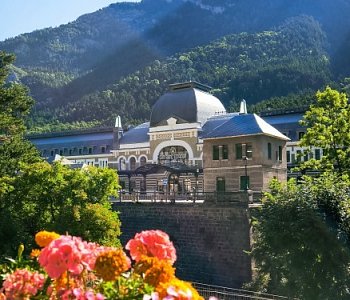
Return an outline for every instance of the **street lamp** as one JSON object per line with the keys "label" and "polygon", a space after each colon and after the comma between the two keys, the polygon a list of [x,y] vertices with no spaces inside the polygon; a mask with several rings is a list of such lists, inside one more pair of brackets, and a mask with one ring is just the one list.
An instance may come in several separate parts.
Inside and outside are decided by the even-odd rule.
{"label": "street lamp", "polygon": [[245,169],[245,189],[243,190],[248,191],[249,189],[248,177],[247,170],[248,158],[247,156],[243,156],[244,163]]}
{"label": "street lamp", "polygon": [[249,190],[249,183],[248,179],[247,166],[249,158],[250,157],[252,157],[252,151],[250,148],[249,150],[246,143],[245,145],[245,156],[243,156],[245,171],[245,185],[244,190],[247,191]]}

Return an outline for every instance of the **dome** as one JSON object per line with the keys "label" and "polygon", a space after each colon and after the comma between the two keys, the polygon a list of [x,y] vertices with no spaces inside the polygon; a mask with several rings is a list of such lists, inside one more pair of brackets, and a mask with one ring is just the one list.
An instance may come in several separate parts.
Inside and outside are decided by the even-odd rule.
{"label": "dome", "polygon": [[210,87],[194,82],[187,82],[189,83],[174,84],[170,85],[170,91],[160,97],[154,105],[152,109],[150,121],[150,127],[167,125],[167,120],[172,117],[177,119],[177,124],[200,122],[202,126],[208,118],[220,112],[221,113],[226,111],[220,100],[209,93]]}

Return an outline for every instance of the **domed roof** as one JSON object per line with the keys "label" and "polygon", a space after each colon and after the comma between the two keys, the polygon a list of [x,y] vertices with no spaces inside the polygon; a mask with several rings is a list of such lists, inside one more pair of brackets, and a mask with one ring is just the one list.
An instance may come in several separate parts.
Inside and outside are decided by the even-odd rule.
{"label": "domed roof", "polygon": [[225,112],[225,108],[219,99],[208,93],[210,87],[194,82],[187,82],[189,83],[174,84],[170,85],[170,91],[160,97],[154,105],[152,109],[150,121],[150,127],[167,125],[167,120],[172,117],[177,119],[177,123],[189,123],[200,122],[202,126],[208,118],[220,112],[220,113]]}

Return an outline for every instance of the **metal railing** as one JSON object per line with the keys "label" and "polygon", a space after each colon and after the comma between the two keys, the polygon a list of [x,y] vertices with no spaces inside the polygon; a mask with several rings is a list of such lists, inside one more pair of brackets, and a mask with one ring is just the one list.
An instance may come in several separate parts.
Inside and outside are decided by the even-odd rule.
{"label": "metal railing", "polygon": [[210,285],[199,283],[194,282],[193,285],[202,297],[203,297],[207,300],[211,297],[215,297],[219,300],[285,300],[290,298],[282,296],[264,293],[260,293],[241,289],[236,289],[218,286]]}
{"label": "metal railing", "polygon": [[187,203],[204,203],[202,202],[211,203],[237,203],[246,204],[249,202],[259,202],[261,198],[261,193],[257,193],[249,194],[246,192],[205,192],[183,193],[170,193],[155,191],[144,191],[146,192],[134,191],[132,192],[120,191],[119,198],[112,202],[165,202],[174,203],[178,202]]}

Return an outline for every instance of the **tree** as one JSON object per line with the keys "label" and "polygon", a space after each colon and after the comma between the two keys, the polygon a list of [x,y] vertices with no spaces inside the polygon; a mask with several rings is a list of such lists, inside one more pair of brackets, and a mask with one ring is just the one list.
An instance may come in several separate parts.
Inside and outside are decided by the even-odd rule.
{"label": "tree", "polygon": [[[324,194],[324,189],[320,186],[322,181],[316,182],[309,178],[304,183],[297,185],[293,179],[284,185],[275,181],[271,184],[271,193],[267,194],[262,207],[255,212],[254,229],[254,242],[252,255],[256,263],[258,276],[252,287],[272,293],[284,295],[292,298],[305,299],[349,299],[350,275],[349,271],[350,263],[350,253],[348,245],[339,238],[339,228],[328,217],[320,207],[318,202]],[[341,193],[329,193],[328,200],[337,196]],[[342,211],[349,217],[349,212]],[[334,186],[334,190],[338,190],[338,186]],[[347,199],[349,204],[349,195]]]}
{"label": "tree", "polygon": [[305,113],[304,118],[301,122],[302,125],[307,127],[307,131],[300,141],[300,146],[311,147],[318,147],[323,149],[323,157],[319,160],[312,159],[303,164],[302,168],[311,168],[317,170],[334,170],[340,174],[350,174],[350,107],[346,95],[328,87],[323,91],[317,91],[316,96],[317,100],[315,104],[311,105],[309,110]]}
{"label": "tree", "polygon": [[84,169],[71,169],[59,163],[49,164],[45,162],[30,164],[22,164],[19,173],[13,177],[3,177],[0,181],[0,187],[2,182],[6,183],[8,188],[0,194],[0,238],[2,242],[0,246],[0,255],[14,253],[20,243],[26,244],[29,250],[35,245],[33,237],[39,230],[48,230],[63,234],[67,232],[72,235],[77,235],[86,240],[106,245],[119,245],[120,225],[117,213],[112,211],[109,200],[111,196],[116,196],[119,188],[117,175],[114,170],[91,167]]}
{"label": "tree", "polygon": [[27,95],[28,91],[24,86],[17,83],[6,83],[6,80],[9,73],[9,66],[14,60],[14,56],[1,51],[0,52],[0,177],[2,176],[14,174],[18,169],[20,163],[24,161],[28,163],[38,161],[40,160],[39,155],[34,146],[24,139],[25,127],[25,119],[29,112],[34,102],[32,98]]}

